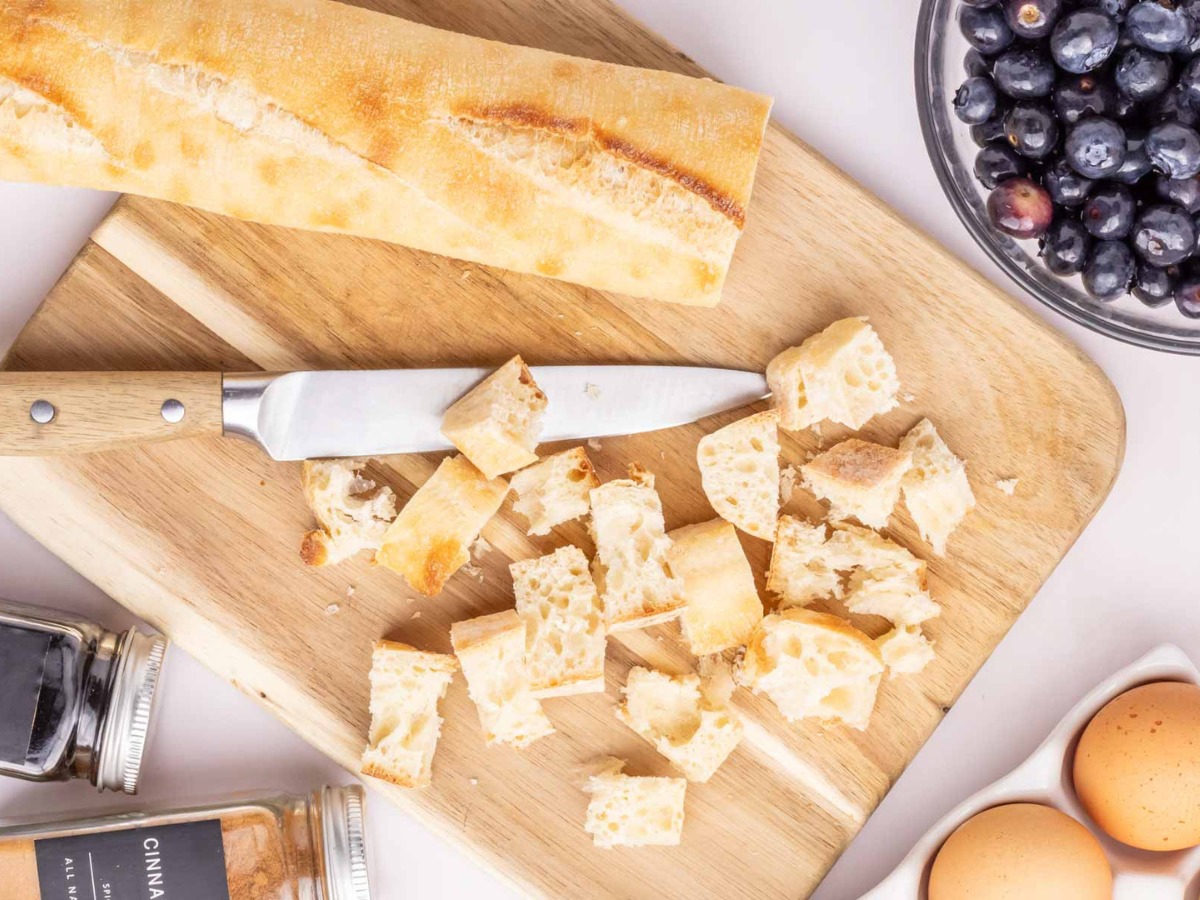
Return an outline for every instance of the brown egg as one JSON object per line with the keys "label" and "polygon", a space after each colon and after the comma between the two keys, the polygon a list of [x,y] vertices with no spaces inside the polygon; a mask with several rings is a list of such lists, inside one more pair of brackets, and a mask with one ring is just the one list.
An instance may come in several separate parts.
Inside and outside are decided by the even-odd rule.
{"label": "brown egg", "polygon": [[1132,689],[1109,702],[1089,723],[1079,741],[1074,760],[1074,787],[1087,813],[1109,836],[1132,846],[1149,850],[1167,851],[1200,845],[1200,686],[1174,682],[1157,682]]}
{"label": "brown egg", "polygon": [[1038,804],[1020,803],[990,808],[965,821],[943,844],[931,870],[928,893],[929,900],[1059,900],[1112,900],[1112,875],[1110,865],[1098,840],[1079,822],[1056,809]]}

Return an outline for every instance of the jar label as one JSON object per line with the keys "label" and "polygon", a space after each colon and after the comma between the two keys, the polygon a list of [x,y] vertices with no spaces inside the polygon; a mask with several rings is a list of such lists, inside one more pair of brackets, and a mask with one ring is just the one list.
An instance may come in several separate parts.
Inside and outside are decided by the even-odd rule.
{"label": "jar label", "polygon": [[77,900],[230,900],[220,819],[101,831],[35,840],[35,848],[40,894],[44,900],[72,899]]}
{"label": "jar label", "polygon": [[51,636],[45,632],[0,624],[0,670],[3,674],[4,689],[0,691],[0,761],[23,766],[28,758]]}

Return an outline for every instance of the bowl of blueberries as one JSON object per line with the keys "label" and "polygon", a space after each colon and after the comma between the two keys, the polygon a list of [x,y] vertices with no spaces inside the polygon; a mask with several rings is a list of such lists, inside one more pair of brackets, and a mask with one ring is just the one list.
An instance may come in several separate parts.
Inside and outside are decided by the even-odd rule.
{"label": "bowl of blueberries", "polygon": [[940,182],[964,224],[988,255],[1037,299],[1084,326],[1135,345],[1179,353],[1200,353],[1200,0],[923,0],[918,34],[916,66],[922,130]]}

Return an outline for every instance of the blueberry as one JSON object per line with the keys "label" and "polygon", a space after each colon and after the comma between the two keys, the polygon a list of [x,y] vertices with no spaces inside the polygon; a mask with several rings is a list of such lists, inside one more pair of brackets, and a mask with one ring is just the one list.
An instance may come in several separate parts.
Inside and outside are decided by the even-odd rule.
{"label": "blueberry", "polygon": [[1178,277],[1178,270],[1172,267],[1158,267],[1143,263],[1138,265],[1132,288],[1133,295],[1148,307],[1157,308],[1171,302],[1173,298]]}
{"label": "blueberry", "polygon": [[1088,178],[1102,178],[1110,176],[1120,168],[1126,156],[1126,135],[1121,126],[1111,120],[1101,117],[1091,117],[1082,120],[1069,131],[1066,140],[1066,157],[1076,171]]}
{"label": "blueberry", "polygon": [[1038,160],[1048,157],[1058,144],[1059,128],[1057,120],[1050,109],[1045,104],[1032,102],[1022,102],[1014,105],[1005,116],[1004,125],[1005,138],[1016,151],[1026,158]]}
{"label": "blueberry", "polygon": [[1004,143],[993,143],[981,149],[975,158],[974,172],[978,180],[989,190],[995,188],[1006,179],[1026,174],[1029,168],[1029,162]]}
{"label": "blueberry", "polygon": [[1180,313],[1189,318],[1200,318],[1200,274],[1193,272],[1185,276],[1177,285],[1174,298],[1177,307]]}
{"label": "blueberry", "polygon": [[985,122],[971,127],[970,132],[972,138],[977,145],[982,147],[997,140],[1007,140],[1004,123],[1007,112],[1006,108],[1000,108]]}
{"label": "blueberry", "polygon": [[1081,271],[1085,263],[1092,241],[1090,236],[1079,220],[1072,218],[1062,217],[1054,220],[1042,239],[1040,254],[1047,268],[1056,275],[1069,275]]}
{"label": "blueberry", "polygon": [[960,120],[971,125],[980,124],[993,115],[997,107],[997,94],[991,79],[983,76],[977,76],[966,79],[956,92],[953,101],[954,112]]}
{"label": "blueberry", "polygon": [[1195,127],[1200,120],[1200,115],[1186,97],[1180,84],[1165,91],[1150,102],[1148,113],[1151,119],[1155,122],[1173,120],[1190,127]]}
{"label": "blueberry", "polygon": [[984,57],[977,49],[971,48],[964,57],[964,71],[970,77],[990,75],[992,65],[988,58]]}
{"label": "blueberry", "polygon": [[1010,29],[1018,36],[1028,39],[1040,39],[1050,34],[1062,11],[1062,0],[1004,0],[1003,7],[1006,21]]}
{"label": "blueberry", "polygon": [[1011,44],[1014,38],[1013,33],[1005,21],[1003,12],[995,6],[984,7],[962,6],[959,10],[959,25],[962,33],[971,46],[986,55],[993,55],[1000,52]]}
{"label": "blueberry", "polygon": [[1096,299],[1106,302],[1114,300],[1126,292],[1135,274],[1136,263],[1132,252],[1124,241],[1102,240],[1095,244],[1083,269],[1082,278],[1085,289]]}
{"label": "blueberry", "polygon": [[1053,61],[1036,47],[1021,46],[1011,48],[998,57],[994,65],[992,76],[998,89],[1005,94],[1016,99],[1023,99],[1047,97],[1052,93],[1056,74]]}
{"label": "blueberry", "polygon": [[1104,184],[1092,191],[1081,211],[1081,221],[1090,234],[1100,240],[1117,240],[1125,238],[1132,228],[1136,210],[1136,204],[1129,188],[1119,184]]}
{"label": "blueberry", "polygon": [[1050,42],[1051,54],[1058,66],[1067,72],[1079,74],[1091,71],[1102,65],[1118,45],[1119,29],[1114,19],[1095,9],[1079,9],[1065,15],[1055,27]]}
{"label": "blueberry", "polygon": [[1117,91],[1112,116],[1110,116],[1118,121],[1124,122],[1136,116],[1138,110],[1137,101],[1120,91]]}
{"label": "blueberry", "polygon": [[1055,204],[1062,207],[1073,207],[1084,203],[1095,182],[1078,174],[1064,158],[1058,158],[1048,167],[1043,175],[1043,184]]}
{"label": "blueberry", "polygon": [[1125,184],[1133,185],[1152,172],[1152,165],[1145,147],[1145,140],[1146,134],[1143,129],[1132,126],[1126,129],[1126,151],[1125,158],[1119,169],[1110,176],[1112,180]]}
{"label": "blueberry", "polygon": [[1178,82],[1179,90],[1187,101],[1193,103],[1200,103],[1200,56],[1189,62],[1181,72]]}
{"label": "blueberry", "polygon": [[1164,122],[1153,127],[1146,138],[1146,150],[1155,168],[1175,179],[1189,178],[1200,173],[1200,137],[1195,130],[1176,122]]}
{"label": "blueberry", "polygon": [[1134,225],[1132,243],[1139,256],[1148,264],[1163,267],[1178,264],[1192,255],[1196,248],[1196,233],[1192,218],[1182,207],[1167,204],[1148,207],[1140,213]]}
{"label": "blueberry", "polygon": [[1133,0],[1083,0],[1081,6],[1099,9],[1108,15],[1114,18],[1118,23],[1122,22],[1133,4]]}
{"label": "blueberry", "polygon": [[1171,179],[1163,175],[1158,175],[1155,182],[1157,195],[1162,199],[1179,205],[1193,215],[1200,213],[1200,175],[1185,179]]}
{"label": "blueberry", "polygon": [[994,189],[987,199],[987,209],[992,225],[1002,232],[1017,238],[1033,238],[1045,233],[1050,224],[1053,213],[1053,205],[1045,189],[1026,178],[1020,177],[1007,180]]}
{"label": "blueberry", "polygon": [[1125,18],[1125,32],[1135,45],[1163,53],[1170,53],[1184,46],[1192,36],[1193,24],[1187,14],[1171,5],[1150,0],[1144,0],[1131,8]]}
{"label": "blueberry", "polygon": [[1056,113],[1064,125],[1071,126],[1087,115],[1109,116],[1116,108],[1116,92],[1110,83],[1091,74],[1070,75],[1061,80],[1054,89],[1053,100]]}
{"label": "blueberry", "polygon": [[1169,59],[1164,55],[1138,47],[1133,47],[1123,53],[1117,64],[1114,75],[1116,84],[1120,91],[1134,100],[1145,100],[1160,94],[1170,86],[1171,65]]}

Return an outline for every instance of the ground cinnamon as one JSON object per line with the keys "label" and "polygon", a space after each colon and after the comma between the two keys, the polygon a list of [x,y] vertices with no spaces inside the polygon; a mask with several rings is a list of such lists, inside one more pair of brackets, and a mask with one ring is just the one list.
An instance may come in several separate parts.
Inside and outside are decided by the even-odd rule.
{"label": "ground cinnamon", "polygon": [[186,810],[119,816],[0,829],[0,878],[6,900],[58,900],[61,896],[86,900],[124,900],[133,896],[159,900],[321,900],[333,896],[369,900],[362,843],[361,788],[327,788],[308,797],[280,797]]}

